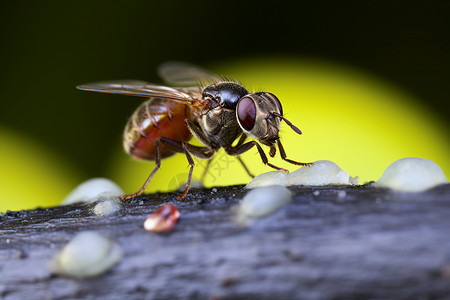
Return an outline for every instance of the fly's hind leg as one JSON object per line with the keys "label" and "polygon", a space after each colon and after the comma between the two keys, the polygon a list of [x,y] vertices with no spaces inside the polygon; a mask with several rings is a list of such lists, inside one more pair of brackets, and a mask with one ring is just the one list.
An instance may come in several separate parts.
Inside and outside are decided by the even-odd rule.
{"label": "fly's hind leg", "polygon": [[136,197],[142,194],[155,174],[159,169],[161,165],[160,148],[161,143],[170,150],[177,153],[185,153],[191,168],[189,173],[188,182],[184,191],[182,195],[176,198],[180,200],[185,197],[189,189],[191,180],[194,163],[189,151],[193,152],[194,156],[200,157],[201,158],[205,157],[205,159],[210,158],[214,152],[210,153],[210,149],[206,147],[196,147],[184,142],[183,143],[176,141],[164,137],[160,137],[156,139],[155,146],[155,167],[144,183],[142,187],[136,192],[131,194],[121,196],[121,199],[124,201],[128,199]]}
{"label": "fly's hind leg", "polygon": [[142,194],[155,174],[159,169],[161,164],[160,149],[160,143],[164,144],[167,148],[174,152],[184,152],[183,148],[180,143],[167,138],[161,137],[160,137],[156,139],[155,144],[155,167],[146,180],[143,185],[138,191],[134,193],[121,196],[121,199],[124,201],[128,199],[136,197]]}

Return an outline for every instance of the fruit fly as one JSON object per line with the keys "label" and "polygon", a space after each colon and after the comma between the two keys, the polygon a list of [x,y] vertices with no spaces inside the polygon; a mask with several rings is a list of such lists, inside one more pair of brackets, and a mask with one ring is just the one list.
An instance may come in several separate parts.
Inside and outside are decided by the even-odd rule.
{"label": "fruit fly", "polygon": [[[313,164],[298,162],[288,159],[279,137],[280,124],[282,120],[297,133],[301,134],[300,130],[284,117],[281,103],[276,96],[268,92],[250,92],[238,82],[226,79],[191,64],[179,62],[168,62],[159,67],[158,72],[164,81],[178,88],[131,80],[104,82],[95,83],[78,86],[79,90],[144,97],[149,99],[141,104],[133,114],[125,127],[123,142],[126,153],[137,159],[155,161],[155,167],[139,190],[132,194],[122,196],[122,200],[136,197],[143,192],[161,165],[161,160],[177,153],[184,153],[190,166],[186,187],[177,200],[182,200],[189,191],[194,164],[193,156],[211,161],[215,152],[223,148],[228,155],[236,156],[250,176],[252,176],[239,156],[256,146],[263,163],[277,170],[286,170],[269,163],[267,156],[259,143],[270,147],[269,155],[274,158],[277,144],[282,159],[292,164],[303,166]],[[193,135],[204,146],[196,146],[188,143]],[[246,142],[247,136],[255,139]],[[232,144],[237,140],[236,146]]]}

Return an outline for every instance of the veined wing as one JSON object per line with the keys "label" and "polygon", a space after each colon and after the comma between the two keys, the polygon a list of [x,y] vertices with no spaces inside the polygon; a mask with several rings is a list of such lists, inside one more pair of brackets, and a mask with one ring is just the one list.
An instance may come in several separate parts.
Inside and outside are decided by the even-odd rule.
{"label": "veined wing", "polygon": [[83,85],[77,86],[77,89],[87,91],[134,96],[152,98],[166,99],[184,103],[198,106],[201,102],[201,92],[200,88],[173,88],[136,80],[117,80],[119,81],[114,81],[91,83]]}
{"label": "veined wing", "polygon": [[182,85],[180,86],[196,85],[200,83],[206,84],[207,83],[212,83],[222,81],[221,77],[215,74],[195,65],[189,63],[173,61],[174,62],[168,62],[161,64],[158,68],[158,75],[166,82],[172,85]]}

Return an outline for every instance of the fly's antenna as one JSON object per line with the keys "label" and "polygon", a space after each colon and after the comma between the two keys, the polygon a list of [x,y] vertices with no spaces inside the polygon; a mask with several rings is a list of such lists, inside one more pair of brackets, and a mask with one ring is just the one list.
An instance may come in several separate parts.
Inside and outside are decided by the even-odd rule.
{"label": "fly's antenna", "polygon": [[280,114],[276,112],[272,112],[272,115],[276,116],[282,119],[287,125],[291,127],[291,129],[295,131],[298,134],[302,134],[301,130],[297,127],[294,125],[288,120],[283,116]]}

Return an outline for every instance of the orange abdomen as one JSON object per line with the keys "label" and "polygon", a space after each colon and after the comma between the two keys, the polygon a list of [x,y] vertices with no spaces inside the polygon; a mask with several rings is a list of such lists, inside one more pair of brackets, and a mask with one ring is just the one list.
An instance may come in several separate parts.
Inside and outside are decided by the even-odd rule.
{"label": "orange abdomen", "polygon": [[[151,98],[140,106],[130,118],[125,128],[123,144],[126,152],[131,156],[138,159],[147,160],[155,160],[155,153],[156,139],[159,137],[165,137],[178,142],[190,141],[192,135],[185,123],[184,119],[192,119],[190,107],[184,104],[172,101]],[[160,143],[160,157],[165,158],[175,154]]]}

